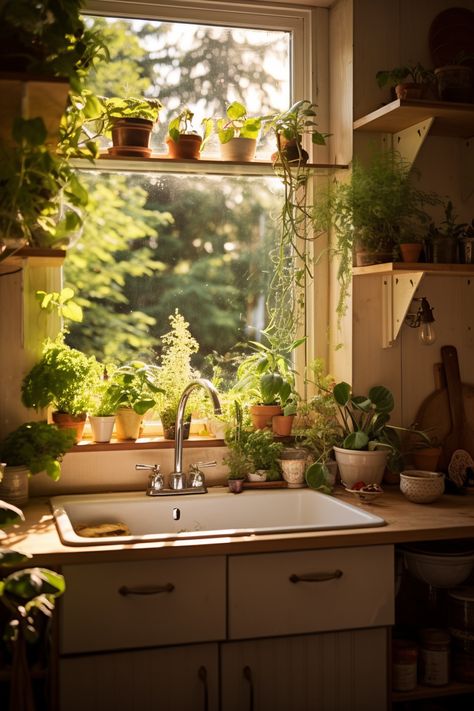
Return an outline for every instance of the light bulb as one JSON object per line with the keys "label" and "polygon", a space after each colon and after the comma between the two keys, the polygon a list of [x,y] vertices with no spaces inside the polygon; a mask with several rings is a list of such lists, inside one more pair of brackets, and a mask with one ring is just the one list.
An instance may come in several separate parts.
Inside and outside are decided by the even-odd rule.
{"label": "light bulb", "polygon": [[432,345],[436,340],[436,334],[435,330],[433,326],[433,322],[422,322],[419,335],[420,340],[423,345]]}

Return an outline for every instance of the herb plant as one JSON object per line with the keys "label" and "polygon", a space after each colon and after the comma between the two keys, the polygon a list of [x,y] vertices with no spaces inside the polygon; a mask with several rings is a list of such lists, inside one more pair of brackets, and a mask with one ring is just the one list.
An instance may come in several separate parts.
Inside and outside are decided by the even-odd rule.
{"label": "herb plant", "polygon": [[260,429],[259,430],[245,431],[242,436],[243,442],[243,451],[247,456],[251,466],[248,471],[267,470],[267,480],[281,479],[281,474],[278,462],[283,450],[283,444],[274,441],[272,431]]}
{"label": "herb plant", "polygon": [[95,408],[96,414],[115,413],[118,407],[132,408],[137,414],[143,415],[157,404],[157,397],[159,393],[163,393],[163,389],[157,384],[160,377],[159,370],[156,366],[149,365],[141,361],[133,361],[116,369],[112,375],[109,383],[100,383],[98,393],[102,393],[101,398]]}
{"label": "herb plant", "polygon": [[39,421],[26,422],[8,435],[0,444],[0,459],[9,466],[26,466],[33,475],[44,470],[54,481],[58,480],[61,472],[60,463],[64,454],[73,446],[75,439],[74,431],[66,429],[59,429],[54,425]]}
{"label": "herb plant", "polygon": [[[168,134],[173,141],[178,143],[180,135],[198,135],[197,131],[194,130],[192,122],[194,117],[194,113],[189,108],[185,107],[180,113],[169,122],[168,129]],[[202,151],[212,134],[213,130],[213,119],[209,118],[205,118],[202,122],[203,130],[202,141],[200,149]]]}
{"label": "herb plant", "polygon": [[232,139],[238,137],[254,139],[258,138],[264,117],[248,117],[245,105],[237,101],[233,101],[226,109],[226,117],[217,119],[216,124],[217,133],[220,143],[226,143]]}

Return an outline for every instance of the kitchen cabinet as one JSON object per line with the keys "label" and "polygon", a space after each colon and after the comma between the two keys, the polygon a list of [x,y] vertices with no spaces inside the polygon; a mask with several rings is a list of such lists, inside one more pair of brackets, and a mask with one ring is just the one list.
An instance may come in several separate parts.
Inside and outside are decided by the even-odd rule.
{"label": "kitchen cabinet", "polygon": [[393,545],[292,552],[201,557],[66,565],[62,569],[68,588],[60,604],[60,695],[62,711],[115,711],[120,708],[156,711],[160,709],[242,711],[286,711],[290,709],[330,711],[382,711],[387,708],[387,630],[394,620],[394,568]]}

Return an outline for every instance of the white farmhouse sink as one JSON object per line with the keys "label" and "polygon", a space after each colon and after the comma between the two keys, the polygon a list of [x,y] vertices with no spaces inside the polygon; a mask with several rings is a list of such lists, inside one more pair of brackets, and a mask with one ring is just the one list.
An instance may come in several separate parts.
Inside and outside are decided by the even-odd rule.
{"label": "white farmhouse sink", "polygon": [[[123,493],[57,496],[50,499],[56,523],[62,542],[67,545],[103,545],[241,535],[268,534],[383,526],[386,522],[382,518],[330,496],[309,489],[268,491],[247,491],[239,495],[230,494],[225,488],[217,488],[204,495],[195,496],[149,497],[142,493]],[[125,523],[131,535],[95,537],[86,537],[76,534],[75,527],[81,524],[95,525],[103,523]]]}

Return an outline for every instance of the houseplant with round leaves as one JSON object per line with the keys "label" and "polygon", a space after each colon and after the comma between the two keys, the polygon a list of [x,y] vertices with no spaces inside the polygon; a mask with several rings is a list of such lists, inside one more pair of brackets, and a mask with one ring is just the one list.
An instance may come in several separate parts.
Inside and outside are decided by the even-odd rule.
{"label": "houseplant with round leaves", "polygon": [[256,146],[262,125],[262,121],[266,118],[261,116],[249,117],[246,106],[240,102],[234,100],[226,109],[226,116],[217,119],[215,126],[221,149],[221,156],[224,160],[235,161],[249,161],[253,160],[255,154]]}
{"label": "houseplant with round leaves", "polygon": [[65,453],[71,449],[75,440],[75,433],[71,430],[59,429],[54,425],[41,421],[31,421],[23,424],[8,434],[0,444],[0,460],[7,465],[3,481],[0,481],[0,498],[20,506],[26,503],[28,499],[28,476],[44,471],[55,481],[59,479],[61,472],[61,461]]}
{"label": "houseplant with round leaves", "polygon": [[89,134],[89,140],[96,138],[100,135],[111,136],[113,146],[108,151],[113,155],[147,157],[151,154],[150,141],[153,128],[158,119],[162,104],[157,98],[147,97],[100,97],[95,97],[95,108],[98,114],[89,118],[86,122],[85,127]]}
{"label": "houseplant with round leaves", "polygon": [[103,395],[102,404],[109,411],[114,410],[116,415],[117,438],[123,440],[135,440],[139,437],[145,413],[157,405],[159,394],[163,394],[164,390],[159,384],[160,380],[160,373],[158,367],[136,360],[117,368],[113,373]]}
{"label": "houseplant with round leaves", "polygon": [[213,119],[205,118],[202,122],[203,130],[201,136],[193,127],[193,123],[194,113],[186,106],[179,114],[171,119],[168,126],[168,135],[166,141],[170,157],[176,159],[199,159],[200,155],[213,132]]}

